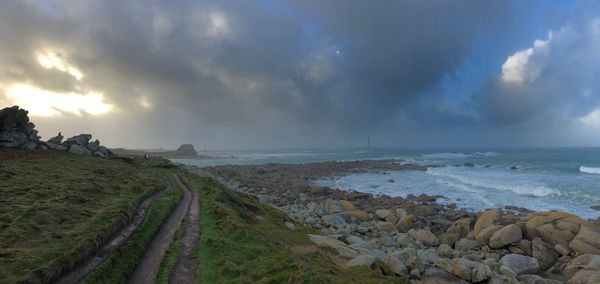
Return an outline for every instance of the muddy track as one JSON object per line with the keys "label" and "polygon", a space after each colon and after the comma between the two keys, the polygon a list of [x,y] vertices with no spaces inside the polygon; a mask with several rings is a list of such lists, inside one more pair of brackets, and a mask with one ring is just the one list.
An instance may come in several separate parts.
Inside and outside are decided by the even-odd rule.
{"label": "muddy track", "polygon": [[199,194],[198,190],[195,186],[191,185],[186,181],[182,182],[181,178],[177,178],[177,184],[183,188],[187,186],[192,191],[192,201],[187,216],[187,225],[181,240],[182,244],[182,248],[180,257],[170,276],[169,283],[175,283],[179,284],[188,283],[194,283],[197,266],[197,264],[189,258],[189,255],[198,242],[200,235],[200,213]]}
{"label": "muddy track", "polygon": [[[154,283],[160,267],[161,262],[174,237],[175,232],[181,225],[183,219],[189,208],[192,198],[190,191],[186,186],[181,186],[183,197],[179,203],[166,220],[159,231],[154,237],[138,263],[128,282],[136,284],[147,283]],[[175,176],[176,183],[181,184],[179,177]]]}
{"label": "muddy track", "polygon": [[64,274],[54,282],[58,284],[63,284],[78,283],[96,268],[113,253],[125,244],[129,240],[132,235],[143,222],[146,216],[149,207],[152,201],[172,188],[170,182],[166,188],[155,193],[143,200],[136,209],[133,216],[132,221],[115,234],[97,253],[78,265],[72,270]]}

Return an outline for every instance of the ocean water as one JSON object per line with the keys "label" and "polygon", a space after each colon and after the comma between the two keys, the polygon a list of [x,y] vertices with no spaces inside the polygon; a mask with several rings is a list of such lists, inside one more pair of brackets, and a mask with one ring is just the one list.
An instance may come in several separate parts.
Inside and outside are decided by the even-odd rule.
{"label": "ocean water", "polygon": [[[455,149],[442,149],[428,150],[367,148],[369,149],[286,150],[231,152],[216,152],[207,154],[228,157],[228,159],[194,160],[176,160],[180,162],[201,166],[231,164],[302,163],[336,160],[387,159],[397,159],[407,162],[425,165],[437,165],[425,172],[414,172],[410,171],[379,173],[363,173],[344,176],[336,180],[320,180],[318,184],[346,190],[355,190],[393,196],[404,196],[414,194],[442,195],[447,198],[437,200],[442,203],[455,203],[460,208],[475,211],[508,205],[523,207],[533,210],[557,210],[571,212],[585,218],[600,218],[600,212],[589,207],[600,204],[600,148],[554,148],[532,149],[487,149],[483,150]],[[472,163],[473,167],[464,166],[465,163]],[[396,182],[389,182],[390,178]]]}

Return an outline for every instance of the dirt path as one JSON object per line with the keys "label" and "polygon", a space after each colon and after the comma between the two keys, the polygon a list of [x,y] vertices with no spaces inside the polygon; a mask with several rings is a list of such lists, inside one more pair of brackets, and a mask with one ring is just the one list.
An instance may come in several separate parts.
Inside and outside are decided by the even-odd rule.
{"label": "dirt path", "polygon": [[[199,192],[195,186],[191,185],[192,198],[192,202],[189,209],[187,217],[187,226],[182,237],[182,249],[180,258],[173,271],[170,276],[169,283],[175,283],[179,284],[190,283],[194,283],[197,266],[188,256],[198,241],[200,236],[200,215]],[[177,182],[180,187],[185,187],[190,184],[188,182],[183,183],[178,177]]]}
{"label": "dirt path", "polygon": [[153,200],[164,193],[171,189],[171,185],[169,184],[166,189],[157,192],[146,198],[137,208],[133,216],[132,221],[118,232],[95,254],[69,272],[62,275],[55,283],[64,284],[78,283],[113,253],[126,243],[134,232],[143,222],[147,213],[147,210]]}
{"label": "dirt path", "polygon": [[[154,283],[162,260],[166,251],[173,240],[175,232],[180,226],[185,215],[188,210],[192,198],[190,191],[186,186],[181,187],[183,193],[183,197],[180,202],[167,219],[159,231],[152,240],[141,259],[138,263],[132,275],[129,280],[129,283],[139,284],[146,283]],[[175,178],[178,184],[182,184],[177,176]]]}

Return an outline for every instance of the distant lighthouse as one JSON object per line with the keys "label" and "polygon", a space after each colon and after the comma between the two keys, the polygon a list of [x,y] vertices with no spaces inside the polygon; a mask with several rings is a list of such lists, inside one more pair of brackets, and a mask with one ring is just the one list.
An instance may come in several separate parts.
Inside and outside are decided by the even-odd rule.
{"label": "distant lighthouse", "polygon": [[367,148],[370,148],[371,147],[370,142],[370,136],[367,136]]}

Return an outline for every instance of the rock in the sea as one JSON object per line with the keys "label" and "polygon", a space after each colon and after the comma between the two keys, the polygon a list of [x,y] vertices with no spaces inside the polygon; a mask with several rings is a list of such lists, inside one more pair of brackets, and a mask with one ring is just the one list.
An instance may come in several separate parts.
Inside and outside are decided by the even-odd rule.
{"label": "rock in the sea", "polygon": [[88,149],[82,146],[75,144],[73,144],[69,147],[68,152],[70,153],[78,155],[89,155],[93,153]]}
{"label": "rock in the sea", "polygon": [[569,246],[573,251],[581,253],[589,253],[596,254],[600,255],[600,230],[596,228],[592,228],[591,226],[582,226],[578,233],[574,238],[569,244]]}
{"label": "rock in the sea", "polygon": [[173,155],[178,156],[197,156],[198,154],[193,145],[191,144],[183,144],[176,150],[175,150]]}
{"label": "rock in the sea", "polygon": [[522,238],[522,232],[520,227],[516,224],[510,224],[495,232],[492,236],[489,241],[489,246],[492,248],[501,248],[505,246],[519,242]]}
{"label": "rock in the sea", "polygon": [[500,264],[505,266],[509,268],[516,273],[520,275],[525,274],[534,274],[540,271],[538,260],[532,257],[516,254],[508,254],[501,258],[499,262]]}

